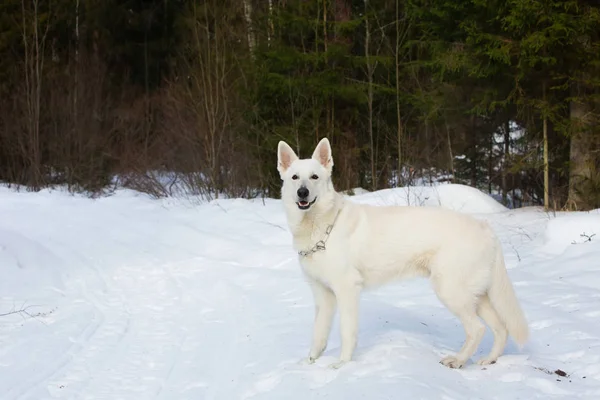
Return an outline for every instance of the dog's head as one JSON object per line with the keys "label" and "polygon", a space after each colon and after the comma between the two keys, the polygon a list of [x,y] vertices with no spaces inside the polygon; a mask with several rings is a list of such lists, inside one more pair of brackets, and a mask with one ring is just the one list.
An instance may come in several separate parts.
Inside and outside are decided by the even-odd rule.
{"label": "dog's head", "polygon": [[287,143],[280,141],[278,145],[278,163],[277,167],[283,182],[282,193],[282,198],[285,203],[290,206],[294,203],[300,211],[307,211],[313,207],[318,202],[326,199],[331,196],[332,186],[330,181],[333,164],[332,154],[330,144],[327,138],[323,138],[316,147],[310,159],[299,159],[293,150]]}

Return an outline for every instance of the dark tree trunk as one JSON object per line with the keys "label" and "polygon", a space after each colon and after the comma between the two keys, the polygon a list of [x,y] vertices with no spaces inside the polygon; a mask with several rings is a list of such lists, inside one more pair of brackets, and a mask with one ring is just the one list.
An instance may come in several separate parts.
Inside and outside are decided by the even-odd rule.
{"label": "dark tree trunk", "polygon": [[572,126],[572,131],[570,140],[569,183],[568,208],[578,210],[585,210],[593,208],[597,206],[597,196],[594,192],[594,171],[598,156],[599,151],[598,146],[598,141],[595,137],[597,134],[594,130],[590,120],[591,108],[589,104],[583,100],[576,100],[582,97],[582,88],[573,84],[572,91],[572,96],[576,99],[570,102],[570,115]]}

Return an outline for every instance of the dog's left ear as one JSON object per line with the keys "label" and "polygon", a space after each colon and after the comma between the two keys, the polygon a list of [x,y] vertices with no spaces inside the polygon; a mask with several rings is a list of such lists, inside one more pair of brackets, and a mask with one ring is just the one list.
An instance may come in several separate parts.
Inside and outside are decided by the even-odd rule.
{"label": "dog's left ear", "polygon": [[325,167],[330,173],[334,164],[332,156],[332,152],[331,148],[330,143],[327,138],[323,138],[318,144],[315,149],[313,153],[312,158],[316,160],[324,167]]}

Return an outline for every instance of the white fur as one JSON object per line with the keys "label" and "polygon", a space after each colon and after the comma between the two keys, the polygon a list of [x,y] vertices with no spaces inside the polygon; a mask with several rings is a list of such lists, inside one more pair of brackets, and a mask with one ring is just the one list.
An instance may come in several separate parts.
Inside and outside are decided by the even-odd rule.
{"label": "white fur", "polygon": [[[335,309],[339,307],[342,345],[339,361],[330,366],[336,369],[351,360],[357,341],[359,296],[362,290],[375,287],[394,280],[417,276],[428,277],[438,298],[462,322],[466,335],[465,343],[456,355],[443,358],[440,363],[453,368],[461,368],[477,349],[486,329],[480,318],[489,326],[494,334],[494,344],[488,356],[480,360],[479,364],[493,364],[502,353],[509,333],[521,346],[528,338],[528,326],[506,271],[501,246],[492,229],[485,223],[465,214],[437,207],[405,207],[397,206],[379,207],[353,203],[335,191],[331,181],[333,161],[329,140],[321,139],[311,159],[299,159],[286,143],[280,142],[278,148],[278,169],[283,180],[282,198],[296,251],[308,250],[325,237],[327,227],[338,217],[324,249],[307,256],[300,256],[300,263],[314,295],[315,313],[313,336],[308,362],[313,363],[325,350]],[[297,189],[303,186],[310,190],[309,200],[316,202],[307,210],[298,209]]]}

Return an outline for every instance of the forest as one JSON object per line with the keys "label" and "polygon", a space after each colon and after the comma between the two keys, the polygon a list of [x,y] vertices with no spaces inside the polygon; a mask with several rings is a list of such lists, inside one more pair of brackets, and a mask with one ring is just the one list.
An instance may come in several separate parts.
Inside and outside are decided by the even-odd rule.
{"label": "forest", "polygon": [[279,197],[280,180],[276,168],[277,141],[285,140],[303,156],[309,156],[320,137],[330,138],[335,160],[333,180],[338,191],[361,187],[370,191],[399,186],[453,182],[477,187],[510,207],[542,205],[547,209],[586,210],[600,207],[600,3],[589,0],[217,0],[3,0],[0,4],[0,182],[34,191],[61,185],[74,192],[102,195],[118,185],[159,197],[173,195],[174,186],[204,197]]}

